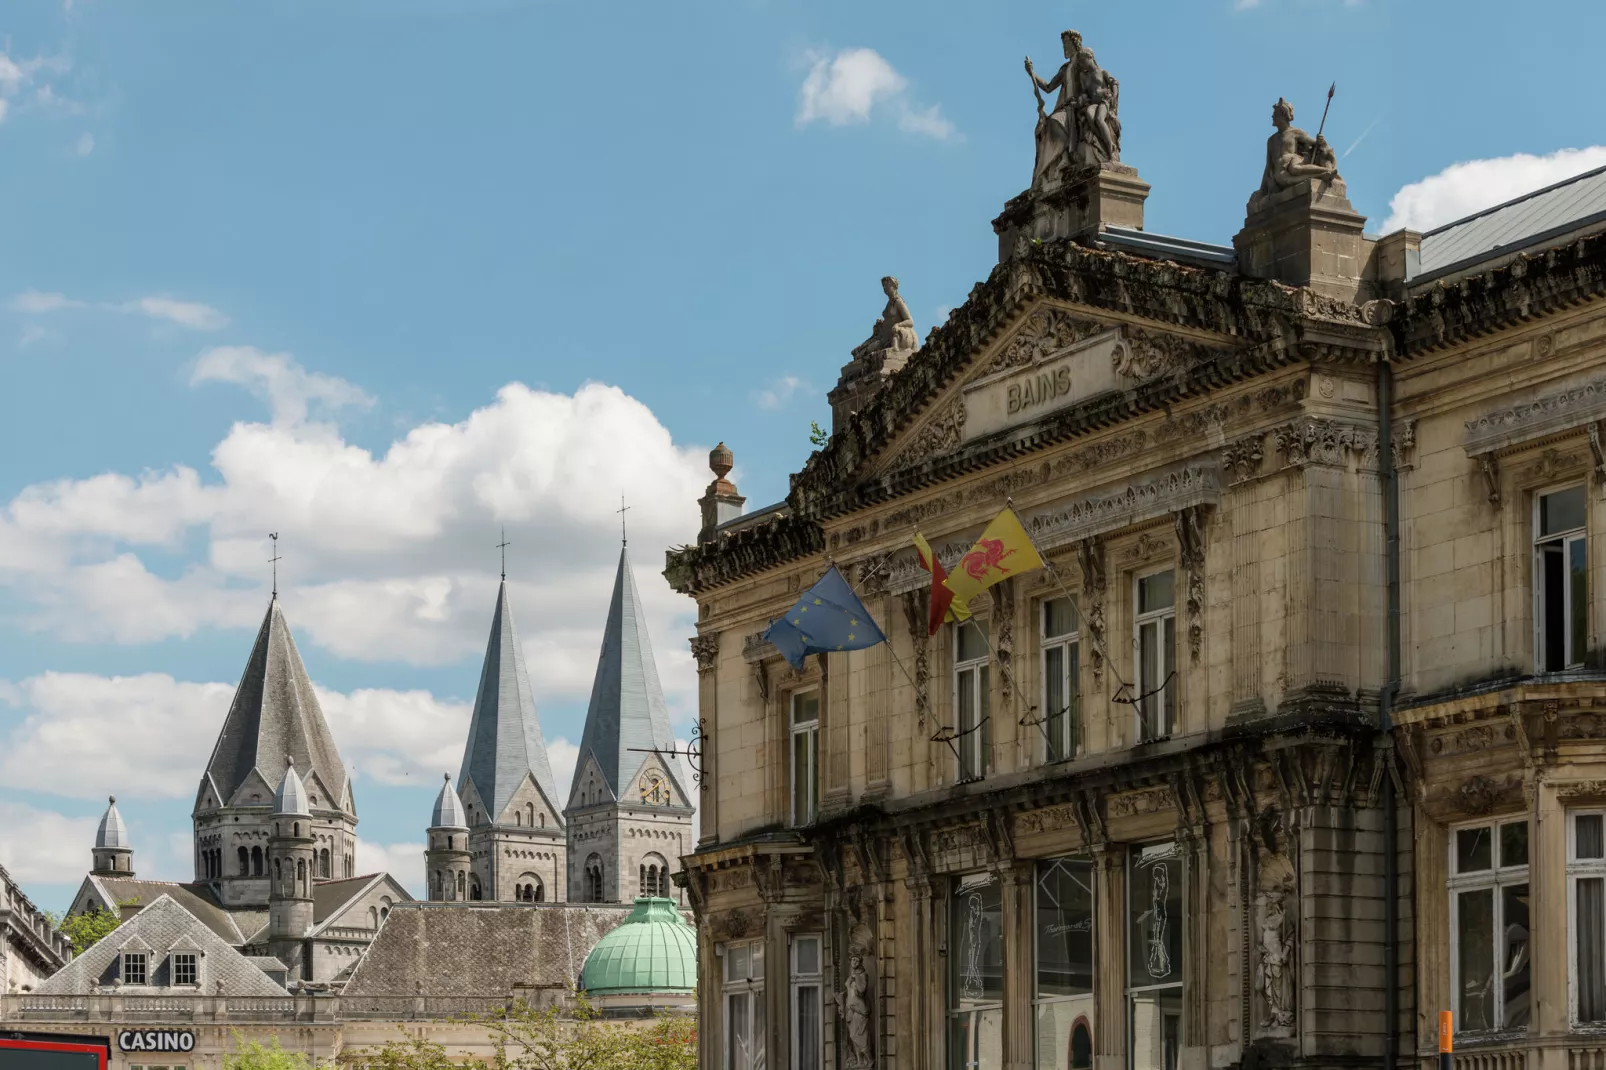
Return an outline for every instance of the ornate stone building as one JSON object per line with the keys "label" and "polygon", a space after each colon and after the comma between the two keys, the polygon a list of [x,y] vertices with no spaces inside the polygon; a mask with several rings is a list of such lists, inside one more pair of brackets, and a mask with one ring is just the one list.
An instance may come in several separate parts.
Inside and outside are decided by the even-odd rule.
{"label": "ornate stone building", "polygon": [[[1606,170],[1425,233],[1366,234],[1325,142],[1293,127],[1293,108],[1279,99],[1263,164],[1245,144],[1246,221],[1229,248],[1142,231],[1147,186],[1120,156],[1119,85],[1071,32],[1055,78],[1030,77],[1040,102],[1032,185],[995,219],[1000,261],[913,355],[879,362],[857,351],[829,441],[793,476],[787,501],[740,516],[729,451],[717,450],[698,543],[669,552],[667,578],[697,602],[704,779],[701,838],[681,877],[699,916],[703,1065],[708,1070],[1349,1067],[1431,1062],[1439,1009],[1454,1011],[1458,1065],[1470,1070],[1601,1066],[1606,1045],[1606,676],[1602,676],[1606,385]],[[920,532],[949,569],[1004,507],[1013,506],[1048,565],[1002,582],[928,637],[929,579],[911,542]],[[851,580],[890,641],[862,651],[813,656],[796,672],[760,636],[833,563]]]}

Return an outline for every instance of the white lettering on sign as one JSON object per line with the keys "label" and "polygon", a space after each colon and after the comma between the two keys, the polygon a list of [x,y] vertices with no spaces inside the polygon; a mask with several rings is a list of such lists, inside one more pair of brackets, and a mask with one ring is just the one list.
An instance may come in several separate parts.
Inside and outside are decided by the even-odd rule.
{"label": "white lettering on sign", "polygon": [[189,1030],[123,1030],[118,1035],[118,1045],[123,1052],[191,1052],[195,1045],[195,1034]]}
{"label": "white lettering on sign", "polygon": [[1120,388],[1114,365],[1117,352],[1127,344],[1116,327],[1060,350],[1039,355],[1031,364],[1009,369],[965,386],[963,400],[965,415],[962,439],[970,441],[1016,425],[1027,423],[1096,395]]}

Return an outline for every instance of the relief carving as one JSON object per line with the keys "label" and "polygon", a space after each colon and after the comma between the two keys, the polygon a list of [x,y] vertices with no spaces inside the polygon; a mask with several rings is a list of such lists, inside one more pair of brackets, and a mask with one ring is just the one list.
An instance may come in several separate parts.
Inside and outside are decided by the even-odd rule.
{"label": "relief carving", "polygon": [[1006,702],[1010,700],[1014,683],[1012,669],[1013,647],[1013,630],[1015,603],[1015,583],[1013,579],[1007,579],[993,586],[990,590],[993,606],[992,622],[995,630],[993,653],[999,667],[1001,696]]}
{"label": "relief carving", "polygon": [[1519,478],[1522,483],[1550,482],[1565,473],[1570,473],[1584,467],[1585,463],[1583,455],[1577,452],[1564,454],[1556,448],[1548,448],[1537,459],[1522,470]]}
{"label": "relief carving", "polygon": [[1584,780],[1582,781],[1556,782],[1555,786],[1559,797],[1564,799],[1595,798],[1606,796],[1606,781],[1600,780]]}
{"label": "relief carving", "polygon": [[1505,406],[1474,420],[1466,420],[1467,450],[1474,453],[1502,448],[1578,426],[1586,422],[1594,423],[1606,415],[1606,378],[1572,386],[1526,403]]}
{"label": "relief carving", "polygon": [[958,446],[962,439],[965,420],[965,409],[961,401],[955,400],[928,420],[915,434],[907,447],[900,451],[888,467],[893,467],[949,451]]}
{"label": "relief carving", "polygon": [[1492,811],[1502,790],[1500,785],[1485,776],[1477,775],[1464,782],[1456,794],[1455,804],[1460,811],[1471,816],[1482,816]]}
{"label": "relief carving", "polygon": [[1090,641],[1090,663],[1096,687],[1102,686],[1102,675],[1104,667],[1105,627],[1104,599],[1106,587],[1104,548],[1102,539],[1088,538],[1079,542],[1076,548],[1082,579],[1082,620]]}
{"label": "relief carving", "polygon": [[[1346,465],[1350,456],[1365,450],[1368,444],[1366,429],[1329,420],[1303,419],[1272,430],[1277,450],[1282,455],[1283,465],[1291,467],[1303,467],[1308,464]],[[1375,444],[1375,431],[1370,439]]]}
{"label": "relief carving", "polygon": [[1107,325],[1094,321],[1076,319],[1057,309],[1040,309],[1032,314],[1017,335],[998,352],[985,366],[979,377],[985,377],[1006,369],[1028,365],[1042,360],[1083,340],[1108,329]]}
{"label": "relief carving", "polygon": [[1198,662],[1202,651],[1205,558],[1204,545],[1204,506],[1193,506],[1175,513],[1175,528],[1180,550],[1180,563],[1186,574],[1185,612],[1188,642],[1192,661]]}
{"label": "relief carving", "polygon": [[903,594],[902,600],[906,621],[914,648],[914,662],[915,709],[917,716],[917,729],[923,730],[926,715],[929,709],[928,679],[929,675],[929,626],[927,604],[928,592],[913,591]]}
{"label": "relief carving", "polygon": [[697,635],[689,639],[690,648],[696,661],[699,674],[706,674],[716,667],[719,644],[719,633],[715,632]]}
{"label": "relief carving", "polygon": [[1146,380],[1169,374],[1187,366],[1191,344],[1186,340],[1170,334],[1153,334],[1131,328],[1123,345],[1117,346],[1112,358],[1116,373],[1125,378]]}
{"label": "relief carving", "polygon": [[1219,492],[1215,467],[1195,465],[1177,469],[1141,483],[1135,483],[1114,492],[1080,499],[1022,519],[1039,549],[1121,528],[1193,505],[1215,500]]}
{"label": "relief carving", "polygon": [[1162,787],[1143,791],[1129,792],[1110,797],[1107,804],[1108,815],[1111,819],[1153,813],[1175,807],[1175,797],[1170,788]]}
{"label": "relief carving", "polygon": [[1266,884],[1256,902],[1256,987],[1263,1002],[1263,1016],[1259,1027],[1264,1036],[1288,1036],[1293,1033],[1295,1000],[1293,983],[1296,945],[1296,922],[1290,909],[1296,896],[1293,876],[1286,860],[1279,857],[1266,867],[1269,874],[1281,874]]}
{"label": "relief carving", "polygon": [[1222,466],[1228,477],[1229,485],[1235,485],[1249,481],[1261,473],[1264,455],[1264,432],[1257,432],[1227,444],[1222,453]]}
{"label": "relief carving", "polygon": [[1015,823],[1017,835],[1056,831],[1080,826],[1075,806],[1071,804],[1065,804],[1028,812],[1018,816]]}

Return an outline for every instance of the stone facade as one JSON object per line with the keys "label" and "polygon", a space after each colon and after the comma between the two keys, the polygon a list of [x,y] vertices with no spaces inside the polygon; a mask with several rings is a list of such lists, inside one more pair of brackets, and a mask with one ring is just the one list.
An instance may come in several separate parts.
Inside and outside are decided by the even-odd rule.
{"label": "stone facade", "polygon": [[[1606,1010],[1606,728],[1600,632],[1606,577],[1602,377],[1606,362],[1606,240],[1590,222],[1521,250],[1522,206],[1511,207],[1513,244],[1437,279],[1416,274],[1417,252],[1439,236],[1364,237],[1335,177],[1296,177],[1252,211],[1236,253],[1081,219],[1027,241],[1013,217],[999,220],[1002,262],[793,479],[785,507],[722,523],[668,557],[666,577],[698,602],[703,834],[681,877],[700,920],[704,1068],[1177,1069],[1431,1065],[1439,1009],[1456,1012],[1458,1064],[1483,1070],[1597,1065]],[[976,624],[926,631],[930,579],[910,542],[921,532],[949,570],[1002,508],[1014,508],[1048,566],[1005,580],[969,604]],[[890,642],[790,666],[760,636],[833,563],[851,581]]]}
{"label": "stone facade", "polygon": [[36,989],[40,983],[71,959],[71,946],[67,938],[53,928],[45,914],[32,903],[4,868],[0,866],[0,993],[25,993]]}

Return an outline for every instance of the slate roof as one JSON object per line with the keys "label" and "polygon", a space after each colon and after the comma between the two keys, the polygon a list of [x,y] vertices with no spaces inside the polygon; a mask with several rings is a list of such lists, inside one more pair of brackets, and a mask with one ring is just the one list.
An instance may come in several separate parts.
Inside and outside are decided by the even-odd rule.
{"label": "slate roof", "polygon": [[1531,247],[1597,223],[1606,224],[1606,166],[1579,175],[1458,220],[1422,234],[1419,267],[1410,280],[1413,284],[1503,254]]}
{"label": "slate roof", "polygon": [[116,877],[90,876],[89,880],[97,884],[103,896],[114,904],[135,901],[119,910],[125,923],[164,896],[170,898],[219,937],[233,945],[243,944],[252,931],[260,926],[253,924],[250,915],[261,913],[265,924],[266,911],[235,912],[224,909],[214,896],[210,887],[204,883],[187,884]]}
{"label": "slate roof", "polygon": [[334,916],[347,904],[362,894],[372,885],[387,879],[387,875],[382,872],[346,878],[319,882],[313,885],[314,925],[320,925]]}
{"label": "slate roof", "polygon": [[270,788],[281,783],[291,757],[309,783],[316,779],[323,792],[318,804],[338,808],[348,792],[347,774],[276,596],[270,603],[202,781],[197,805],[209,778],[226,806],[255,769]]}
{"label": "slate roof", "polygon": [[574,984],[592,947],[631,913],[631,907],[615,905],[531,904],[502,906],[414,902],[394,905],[343,990],[343,999],[400,994],[485,996],[510,994],[515,986],[562,987]]}
{"label": "slate roof", "polygon": [[[594,758],[615,799],[621,798],[622,785],[635,775],[654,749],[669,751],[675,744],[650,644],[648,632],[627,551],[625,547],[621,552],[602,645],[571,787],[570,805],[574,807],[589,758]],[[676,763],[666,760],[666,769]]]}
{"label": "slate roof", "polygon": [[125,824],[115,805],[115,796],[109,796],[108,806],[98,826],[95,843],[96,849],[133,849]]}
{"label": "slate roof", "polygon": [[275,813],[282,815],[298,815],[311,816],[306,789],[302,780],[292,765],[286,771],[277,789],[275,797]]}
{"label": "slate roof", "polygon": [[449,772],[445,777],[445,781],[433,807],[430,828],[467,828],[466,816],[460,798],[451,786]]}
{"label": "slate roof", "polygon": [[459,779],[460,786],[471,782],[493,821],[503,812],[527,775],[532,776],[557,820],[558,797],[521,645],[518,641],[505,578],[500,586]]}
{"label": "slate roof", "polygon": [[108,985],[117,975],[121,948],[131,940],[141,942],[150,950],[149,971],[151,985],[124,989],[127,994],[158,993],[165,988],[167,952],[182,940],[201,952],[201,989],[210,994],[221,980],[225,996],[282,996],[286,993],[209,925],[196,917],[170,894],[163,894],[37,987],[37,995],[87,995],[92,984]]}

